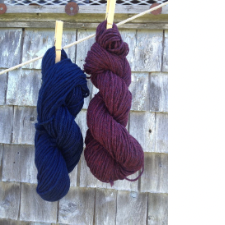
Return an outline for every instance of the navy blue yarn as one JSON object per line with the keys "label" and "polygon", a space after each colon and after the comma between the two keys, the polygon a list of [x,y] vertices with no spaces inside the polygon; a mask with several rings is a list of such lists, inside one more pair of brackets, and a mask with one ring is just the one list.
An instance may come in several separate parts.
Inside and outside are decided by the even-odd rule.
{"label": "navy blue yarn", "polygon": [[41,197],[43,199],[49,201],[57,201],[67,194],[70,186],[70,179],[68,174],[72,171],[79,161],[83,148],[83,138],[80,129],[74,120],[75,118],[82,108],[84,102],[84,98],[90,94],[87,85],[86,76],[82,70],[68,58],[64,50],[61,53],[61,61],[55,64],[55,47],[51,47],[46,53],[42,61],[42,85],[39,92],[37,107],[38,116],[37,119],[38,121],[35,126],[36,130],[35,139],[35,163],[38,171],[37,180],[38,178],[37,192]]}

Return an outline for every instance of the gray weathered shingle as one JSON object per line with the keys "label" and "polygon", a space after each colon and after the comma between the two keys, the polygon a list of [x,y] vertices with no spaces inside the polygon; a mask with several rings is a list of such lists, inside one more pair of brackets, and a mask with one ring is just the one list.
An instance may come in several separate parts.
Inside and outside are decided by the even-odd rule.
{"label": "gray weathered shingle", "polygon": [[156,113],[156,152],[167,153],[168,151],[168,114],[166,113]]}
{"label": "gray weathered shingle", "polygon": [[4,145],[3,162],[2,180],[5,181],[13,181],[31,183],[37,183],[37,172],[36,167],[34,163],[34,146],[11,145]]}
{"label": "gray weathered shingle", "polygon": [[29,70],[20,69],[9,72],[8,81],[8,85],[6,99],[6,104],[11,105],[35,106],[37,105],[38,94],[41,84],[41,71],[39,70]]}
{"label": "gray weathered shingle", "polygon": [[2,179],[2,156],[4,149],[4,145],[0,144],[0,182]]}
{"label": "gray weathered shingle", "polygon": [[148,31],[150,30],[138,30],[137,33],[137,44],[135,48],[135,55],[132,57],[135,57],[134,65],[135,65],[134,71],[141,71],[152,72],[161,71],[162,59],[162,51],[163,35],[163,31],[154,30]]}
{"label": "gray weathered shingle", "polygon": [[164,45],[163,60],[163,66],[162,71],[164,72],[168,72],[168,31],[167,29],[164,33]]}
{"label": "gray weathered shingle", "polygon": [[165,73],[151,73],[150,78],[150,111],[155,112],[168,112],[168,75]]}
{"label": "gray weathered shingle", "polygon": [[13,133],[13,138],[12,142],[16,144],[25,144],[34,145],[35,124],[36,122],[37,116],[37,112],[35,107],[25,107],[15,106],[14,109],[14,114]]}
{"label": "gray weathered shingle", "polygon": [[77,186],[78,172],[78,164],[69,175],[70,179],[70,186],[76,187]]}
{"label": "gray weathered shingle", "polygon": [[84,142],[85,140],[86,134],[87,128],[88,130],[87,121],[87,110],[81,110],[75,119],[76,122],[78,126],[79,126],[82,133],[83,139]]}
{"label": "gray weathered shingle", "polygon": [[[95,41],[95,38],[92,38],[85,41],[86,42],[81,42],[81,43],[77,45],[77,52],[76,59],[76,63],[83,71],[83,66],[85,62],[85,58],[86,58],[88,52]],[[96,31],[93,29],[81,29],[83,30],[78,30],[77,35],[77,39],[79,40],[88,36],[95,33]]]}
{"label": "gray weathered shingle", "polygon": [[145,163],[144,172],[142,176],[141,177],[141,183],[140,188],[141,186],[141,192],[163,193],[168,193],[168,156],[167,154],[157,153],[145,153]]}
{"label": "gray weathered shingle", "polygon": [[130,65],[132,71],[137,71],[135,65],[136,67],[136,64],[135,59],[136,61],[135,53],[137,41],[137,30],[132,29],[132,30],[119,29],[120,33],[122,37],[123,41],[127,43],[129,47],[129,54],[127,55],[127,59]]}
{"label": "gray weathered shingle", "polygon": [[0,28],[0,34],[1,32],[0,39],[0,68],[8,68],[16,65],[20,63],[21,50],[22,38],[22,29],[12,28]]}
{"label": "gray weathered shingle", "polygon": [[[24,62],[37,57],[44,55],[47,50],[54,45],[54,30],[52,29],[25,29],[25,33],[23,49],[23,53],[22,62]],[[65,45],[75,41],[76,39],[76,30],[67,30],[65,28],[63,32],[62,47]],[[37,69],[41,69],[41,65],[42,59],[37,61],[26,65],[22,68]],[[75,46],[65,50],[67,52],[70,59],[74,62],[75,62]]]}
{"label": "gray weathered shingle", "polygon": [[18,219],[20,200],[20,184],[18,183],[10,183],[0,182],[0,218],[4,218],[17,220]]}
{"label": "gray weathered shingle", "polygon": [[122,225],[120,224],[127,225],[138,225],[136,224],[144,225],[146,224],[147,212],[147,193],[129,192],[118,191],[117,198],[117,208],[116,221],[116,225]]}
{"label": "gray weathered shingle", "polygon": [[13,123],[13,107],[11,106],[0,106],[0,143],[7,143],[7,144],[11,142],[11,138]]}
{"label": "gray weathered shingle", "polygon": [[130,114],[130,118],[129,131],[132,136],[137,139],[137,140],[141,145],[143,149],[144,152],[154,152],[156,151],[155,146],[155,113],[145,112],[131,112]]}
{"label": "gray weathered shingle", "polygon": [[37,185],[33,184],[22,183],[21,186],[21,199],[20,216],[20,220],[25,221],[43,222],[52,223],[56,223],[57,217],[57,202],[51,202],[45,201],[39,197],[39,196],[36,192],[36,186]]}
{"label": "gray weathered shingle", "polygon": [[4,147],[4,145],[0,144],[0,182],[2,179],[2,158]]}
{"label": "gray weathered shingle", "polygon": [[78,224],[85,224],[89,225],[93,224],[94,216],[94,207],[95,191],[94,189],[76,188],[71,187],[67,195],[59,201],[59,208],[58,221],[59,223]]}
{"label": "gray weathered shingle", "polygon": [[116,205],[117,195],[116,191],[112,190],[100,189],[96,189],[95,211],[95,225],[115,225],[116,213]]}
{"label": "gray weathered shingle", "polygon": [[132,73],[132,81],[130,86],[129,87],[130,92],[131,90],[132,96],[132,103],[131,110],[138,111],[147,111],[151,108],[149,108],[150,99],[149,101],[150,95],[150,91],[149,74],[147,73]]}
{"label": "gray weathered shingle", "polygon": [[132,71],[143,72],[141,71],[146,72],[161,71],[162,59],[162,53],[163,35],[163,31],[154,30],[148,31],[150,30],[120,30],[121,35],[124,41],[128,44],[129,48],[129,53],[127,57],[129,63]]}
{"label": "gray weathered shingle", "polygon": [[[82,42],[76,46],[77,50],[76,59],[76,63],[83,71],[83,66],[85,62],[85,57],[86,59],[87,54],[95,40],[95,38],[90,38],[92,39],[89,39],[84,42]],[[79,40],[85,37],[94,33],[96,31],[91,29],[91,30],[87,29],[89,30],[78,30],[77,35],[77,39]],[[87,109],[91,98],[91,96],[93,85],[89,78],[87,81],[88,87],[90,91],[90,95],[86,98],[84,100],[84,104],[83,108],[86,109]],[[89,76],[88,74],[87,76]]]}
{"label": "gray weathered shingle", "polygon": [[149,193],[148,196],[148,216],[147,225],[167,225],[168,223],[168,194],[164,194],[160,193],[161,194],[155,193]]}
{"label": "gray weathered shingle", "polygon": [[[0,75],[0,105],[4,105],[5,103],[6,94],[7,86],[8,75],[6,74],[2,74],[4,75]],[[2,71],[1,69],[0,72]]]}
{"label": "gray weathered shingle", "polygon": [[140,112],[133,112],[133,110],[130,114],[130,118],[129,131],[132,136],[136,138],[141,145],[145,153],[146,152],[150,152],[167,153],[168,151],[168,114],[166,113],[162,113]]}

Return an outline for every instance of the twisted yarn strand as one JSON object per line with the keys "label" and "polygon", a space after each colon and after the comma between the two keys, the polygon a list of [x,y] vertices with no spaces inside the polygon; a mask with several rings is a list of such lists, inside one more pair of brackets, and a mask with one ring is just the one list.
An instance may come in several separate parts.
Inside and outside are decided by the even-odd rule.
{"label": "twisted yarn strand", "polygon": [[100,90],[91,101],[88,108],[87,115],[87,119],[88,129],[85,141],[86,147],[84,154],[87,164],[94,176],[101,181],[111,183],[116,180],[129,179],[126,177],[142,169],[143,173],[144,155],[142,148],[135,138],[130,135],[126,129],[129,113],[131,106],[132,96],[128,88],[131,82],[131,70],[126,57],[129,51],[128,45],[123,41],[115,23],[111,29],[106,29],[106,20],[98,26],[96,33],[96,41],[92,46],[86,57],[84,68],[85,72],[91,75],[91,82]]}
{"label": "twisted yarn strand", "polygon": [[44,200],[51,201],[56,201],[66,195],[70,186],[70,181],[68,173],[72,171],[79,161],[83,148],[83,139],[80,129],[74,120],[75,118],[82,108],[84,101],[84,97],[89,96],[89,92],[87,85],[86,77],[82,70],[68,58],[64,50],[61,53],[61,61],[55,64],[55,47],[51,47],[46,53],[42,61],[42,85],[39,92],[37,107],[38,117],[37,119],[35,139],[35,163],[38,171],[37,180],[38,178],[37,192]]}

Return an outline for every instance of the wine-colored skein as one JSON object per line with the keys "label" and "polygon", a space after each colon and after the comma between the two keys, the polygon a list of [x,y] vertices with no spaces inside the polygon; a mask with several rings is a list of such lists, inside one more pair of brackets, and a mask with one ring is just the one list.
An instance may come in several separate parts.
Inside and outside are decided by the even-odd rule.
{"label": "wine-colored skein", "polygon": [[131,69],[126,57],[129,51],[128,45],[123,41],[115,23],[111,29],[106,29],[106,20],[98,26],[96,33],[96,41],[92,46],[87,55],[84,66],[84,71],[91,76],[91,82],[100,90],[91,101],[88,108],[87,115],[87,119],[88,129],[85,141],[86,147],[84,154],[87,164],[94,176],[101,181],[113,184],[113,181],[125,179],[130,180],[126,177],[138,171],[144,167],[144,154],[141,146],[135,138],[130,135],[125,127],[128,121],[129,113],[131,107],[132,95],[128,88],[131,82]]}

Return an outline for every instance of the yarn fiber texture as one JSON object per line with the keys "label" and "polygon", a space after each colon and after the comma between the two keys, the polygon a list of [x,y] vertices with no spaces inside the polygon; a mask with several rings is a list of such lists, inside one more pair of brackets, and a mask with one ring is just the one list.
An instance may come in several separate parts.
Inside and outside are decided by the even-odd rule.
{"label": "yarn fiber texture", "polygon": [[96,41],[92,46],[85,60],[84,71],[91,76],[91,82],[100,90],[91,101],[88,108],[87,115],[87,121],[88,129],[85,140],[86,146],[84,153],[85,159],[89,168],[94,176],[101,181],[113,184],[115,180],[129,179],[126,177],[142,169],[143,173],[144,159],[144,154],[141,146],[134,137],[131,136],[125,128],[128,122],[129,112],[131,107],[132,95],[128,88],[131,82],[131,69],[126,57],[129,51],[128,45],[123,41],[115,23],[111,29],[106,29],[106,20],[97,26],[96,37]]}
{"label": "yarn fiber texture", "polygon": [[38,116],[37,118],[35,140],[35,163],[38,171],[37,180],[38,180],[37,191],[41,198],[48,201],[56,201],[66,195],[70,186],[70,181],[69,174],[79,162],[81,154],[83,150],[83,138],[79,127],[74,120],[75,118],[82,108],[84,101],[84,97],[89,96],[89,91],[87,85],[86,77],[83,71],[75,64],[71,62],[64,50],[61,51],[61,61],[55,64],[55,47],[51,47],[46,53],[42,61],[42,85],[39,92],[37,107]]}

